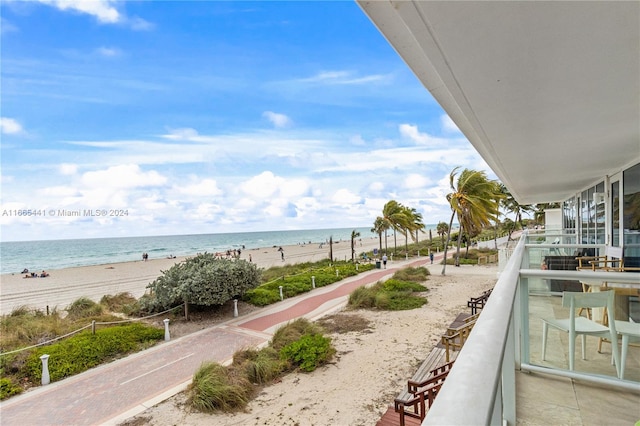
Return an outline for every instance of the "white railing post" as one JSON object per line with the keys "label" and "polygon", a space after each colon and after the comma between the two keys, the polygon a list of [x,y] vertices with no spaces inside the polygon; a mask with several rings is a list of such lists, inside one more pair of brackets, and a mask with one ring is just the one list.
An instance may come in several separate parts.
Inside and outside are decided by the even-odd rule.
{"label": "white railing post", "polygon": [[234,318],[237,317],[238,317],[238,300],[236,299],[233,300],[234,304],[234,309],[233,314]]}
{"label": "white railing post", "polygon": [[48,367],[48,360],[50,355],[46,354],[45,354],[40,357],[40,358],[42,362],[42,372],[41,383],[42,385],[46,385],[50,383],[50,375]]}
{"label": "white railing post", "polygon": [[284,299],[283,294],[283,286],[279,286],[279,292],[281,300],[283,300]]}
{"label": "white railing post", "polygon": [[315,276],[310,277],[312,278],[312,288],[315,289],[316,287],[315,280]]}
{"label": "white railing post", "polygon": [[169,324],[170,320],[169,319],[165,319],[163,320],[165,329],[164,330],[164,340],[169,342],[170,338]]}

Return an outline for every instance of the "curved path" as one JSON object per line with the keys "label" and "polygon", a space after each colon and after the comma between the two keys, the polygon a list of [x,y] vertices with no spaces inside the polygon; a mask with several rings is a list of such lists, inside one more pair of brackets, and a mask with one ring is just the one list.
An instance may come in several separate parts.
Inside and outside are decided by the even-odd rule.
{"label": "curved path", "polygon": [[[282,324],[298,317],[317,318],[343,306],[351,292],[359,286],[371,284],[391,275],[399,268],[425,265],[430,261],[426,256],[415,260],[390,262],[387,269],[373,270],[280,302],[243,317],[236,318],[219,325],[161,344],[150,349],[61,381],[47,385],[0,403],[0,422],[3,426],[46,425],[89,425],[104,424],[115,425],[178,393],[187,387],[196,369],[205,361],[230,362],[234,353],[244,348],[264,345],[271,339],[273,332]],[[442,252],[435,256],[434,263],[442,260]]]}

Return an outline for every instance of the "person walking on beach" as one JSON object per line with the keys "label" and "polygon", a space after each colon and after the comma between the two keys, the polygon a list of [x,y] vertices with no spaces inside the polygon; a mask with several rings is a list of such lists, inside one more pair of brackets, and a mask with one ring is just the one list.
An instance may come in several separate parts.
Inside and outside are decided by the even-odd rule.
{"label": "person walking on beach", "polygon": [[434,259],[434,255],[431,251],[429,258],[430,257],[431,264],[433,264]]}
{"label": "person walking on beach", "polygon": [[382,258],[383,264],[384,265],[384,269],[386,269],[387,261],[388,259],[386,254],[384,254]]}
{"label": "person walking on beach", "polygon": [[282,249],[281,254],[281,259],[284,263],[285,258],[284,257],[284,252]]}

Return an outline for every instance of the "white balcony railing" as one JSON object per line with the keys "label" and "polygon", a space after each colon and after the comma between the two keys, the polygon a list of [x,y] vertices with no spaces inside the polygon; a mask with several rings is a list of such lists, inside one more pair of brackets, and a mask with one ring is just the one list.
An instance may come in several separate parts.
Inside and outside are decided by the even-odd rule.
{"label": "white balcony railing", "polygon": [[[565,364],[566,354],[561,354],[553,361],[540,361],[537,346],[532,360],[532,346],[538,345],[541,323],[538,317],[544,313],[553,313],[562,308],[558,307],[561,293],[550,291],[548,284],[551,280],[591,281],[598,280],[617,283],[634,288],[640,288],[640,273],[540,270],[540,259],[549,254],[549,250],[561,250],[569,256],[578,248],[587,247],[570,244],[550,244],[540,241],[539,235],[532,236],[537,243],[527,244],[526,233],[520,240],[500,275],[495,287],[472,332],[457,358],[455,364],[422,425],[516,424],[516,400],[515,369],[559,375],[636,391],[640,389],[638,368],[631,379],[623,380],[617,378],[614,366],[610,365],[610,355],[604,354],[597,355],[598,360],[576,364],[575,371],[569,371]],[[601,246],[587,246],[597,249]]]}

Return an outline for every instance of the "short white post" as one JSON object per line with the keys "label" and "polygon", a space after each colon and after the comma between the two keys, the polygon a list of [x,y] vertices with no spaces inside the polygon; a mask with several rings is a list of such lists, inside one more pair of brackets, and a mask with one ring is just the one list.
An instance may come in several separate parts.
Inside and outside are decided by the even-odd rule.
{"label": "short white post", "polygon": [[393,252],[390,256],[390,261],[393,262]]}
{"label": "short white post", "polygon": [[284,299],[283,294],[283,286],[279,286],[279,291],[281,300],[283,300]]}
{"label": "short white post", "polygon": [[238,317],[238,300],[236,299],[233,300],[234,304],[234,310],[233,315],[234,317]]}
{"label": "short white post", "polygon": [[408,260],[408,251],[405,255],[405,260]]}
{"label": "short white post", "polygon": [[336,269],[336,277],[339,277],[339,271],[340,270]]}
{"label": "short white post", "polygon": [[164,322],[165,330],[164,339],[165,341],[169,341],[170,339],[169,322],[171,321],[168,319],[164,319],[163,322]]}
{"label": "short white post", "polygon": [[310,277],[312,278],[312,288],[315,289],[316,287],[315,280],[315,276]]}
{"label": "short white post", "polygon": [[355,266],[356,267],[356,271],[360,270],[359,269],[359,265],[357,262]]}
{"label": "short white post", "polygon": [[50,383],[50,376],[48,366],[48,360],[50,355],[46,354],[45,354],[40,357],[40,358],[42,362],[42,372],[41,383],[42,385],[46,385]]}

